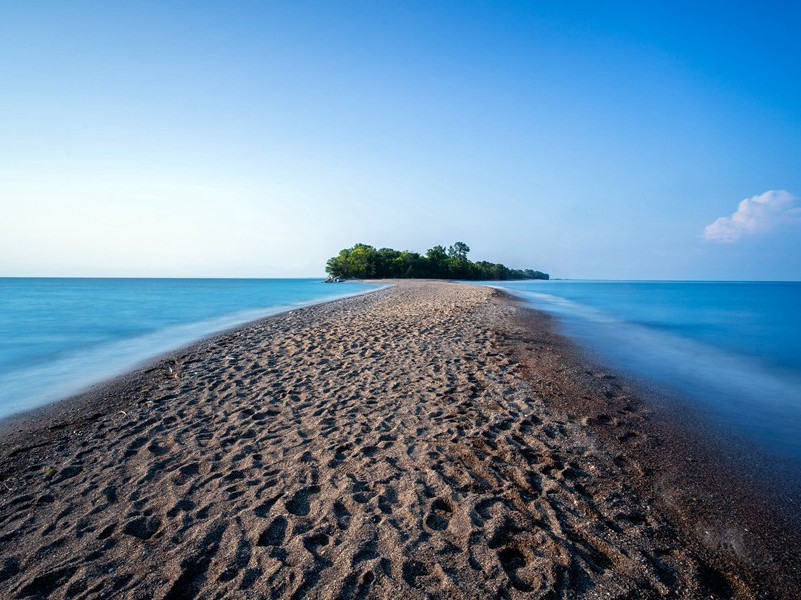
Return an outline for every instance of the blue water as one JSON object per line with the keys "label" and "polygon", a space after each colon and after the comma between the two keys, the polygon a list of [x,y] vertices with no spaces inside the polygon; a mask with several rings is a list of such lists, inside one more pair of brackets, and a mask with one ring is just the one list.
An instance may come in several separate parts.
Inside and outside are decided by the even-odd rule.
{"label": "blue water", "polygon": [[366,292],[381,286],[358,283],[326,284],[316,279],[113,279],[0,278],[0,417],[35,407],[80,391],[90,385],[127,371],[149,358],[180,347],[205,336],[251,320],[304,305]]}
{"label": "blue water", "polygon": [[559,316],[563,332],[619,371],[670,392],[671,408],[747,445],[750,450],[801,464],[801,282],[644,282],[552,281],[544,282],[505,282],[498,286],[528,300],[534,307]]}

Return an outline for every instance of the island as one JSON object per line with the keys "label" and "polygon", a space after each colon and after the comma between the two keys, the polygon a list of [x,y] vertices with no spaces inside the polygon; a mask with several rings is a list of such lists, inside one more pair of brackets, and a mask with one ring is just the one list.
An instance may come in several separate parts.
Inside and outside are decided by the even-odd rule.
{"label": "island", "polygon": [[338,255],[327,260],[326,269],[330,281],[337,281],[345,279],[388,279],[409,278],[432,279],[483,280],[549,280],[549,274],[537,270],[527,269],[512,269],[502,264],[485,261],[472,261],[468,259],[469,246],[461,241],[446,248],[439,244],[427,250],[424,255],[406,250],[400,251],[388,248],[377,249],[371,245],[359,243],[350,248],[342,249]]}

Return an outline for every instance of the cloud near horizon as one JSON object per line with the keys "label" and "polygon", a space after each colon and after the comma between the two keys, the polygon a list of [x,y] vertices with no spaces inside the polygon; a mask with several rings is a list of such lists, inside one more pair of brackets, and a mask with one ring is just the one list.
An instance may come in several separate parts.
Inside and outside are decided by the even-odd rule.
{"label": "cloud near horizon", "polygon": [[763,193],[741,201],[735,213],[729,217],[720,217],[705,228],[704,238],[719,243],[732,243],[744,236],[768,232],[781,223],[801,218],[801,208],[795,206],[798,198],[785,190],[770,190]]}

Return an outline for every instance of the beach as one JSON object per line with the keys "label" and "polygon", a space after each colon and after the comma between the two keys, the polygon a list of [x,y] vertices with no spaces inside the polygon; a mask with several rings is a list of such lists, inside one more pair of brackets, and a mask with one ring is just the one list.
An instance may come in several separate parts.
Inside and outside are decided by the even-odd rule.
{"label": "beach", "polygon": [[795,545],[798,535],[709,454],[705,445],[660,419],[627,383],[590,363],[557,334],[551,318],[527,309],[494,288],[456,283],[405,281],[369,294],[282,313],[195,344],[82,395],[3,422],[0,455],[0,590],[2,597],[259,598],[797,597],[801,591]]}

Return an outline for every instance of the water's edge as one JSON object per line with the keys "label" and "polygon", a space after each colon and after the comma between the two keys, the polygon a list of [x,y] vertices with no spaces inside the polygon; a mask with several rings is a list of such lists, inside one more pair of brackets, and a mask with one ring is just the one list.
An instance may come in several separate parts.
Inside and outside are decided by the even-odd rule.
{"label": "water's edge", "polygon": [[764,483],[777,484],[771,471],[745,472],[714,432],[697,428],[691,420],[662,412],[659,408],[672,399],[661,391],[629,379],[603,362],[603,358],[591,352],[565,335],[559,317],[533,307],[523,298],[499,289],[502,298],[519,309],[514,318],[518,326],[511,332],[510,343],[516,361],[523,365],[521,375],[528,380],[542,401],[569,421],[577,422],[595,434],[606,452],[610,452],[630,484],[655,506],[664,510],[684,536],[723,571],[745,571],[757,590],[763,583],[768,584],[757,597],[774,597],[776,590],[796,589],[799,581],[792,575],[801,571],[801,561],[796,550],[801,542],[801,511],[793,495],[784,495]]}
{"label": "water's edge", "polygon": [[[658,440],[652,450],[657,457],[660,453],[686,454],[687,467],[690,471],[699,469],[693,462],[700,460],[707,462],[709,471],[719,467],[719,472],[726,472],[744,489],[797,526],[801,526],[801,472],[798,459],[775,454],[750,439],[704,415],[680,389],[657,379],[650,379],[645,375],[621,368],[619,363],[570,334],[570,328],[562,316],[539,307],[518,290],[493,286],[527,311],[537,316],[538,322],[546,333],[554,337],[561,351],[572,360],[609,374],[630,392],[650,414],[652,430]],[[689,443],[687,448],[675,449],[674,435]],[[599,433],[607,434],[606,427],[596,428]],[[580,402],[579,398],[572,398],[568,402]],[[702,477],[711,478],[709,472]],[[715,472],[714,479],[721,475]]]}
{"label": "water's edge", "polygon": [[[152,351],[133,358],[126,356],[112,367],[103,370],[103,374],[88,374],[73,378],[67,383],[55,382],[47,386],[37,400],[15,409],[0,412],[0,434],[14,422],[27,420],[31,415],[44,413],[52,406],[67,404],[73,399],[106,387],[116,381],[131,377],[135,373],[163,363],[171,357],[211,341],[228,336],[261,321],[304,308],[342,301],[377,292],[391,286],[391,284],[380,284],[370,289],[289,304],[280,305],[259,310],[239,311],[204,321],[173,326],[143,336],[115,341],[100,348],[80,355],[82,361],[96,354],[101,357],[107,353],[109,346],[118,345],[123,348],[133,342],[139,343],[146,338],[157,342]],[[52,365],[34,366],[30,371],[52,369]],[[213,323],[210,328],[204,328],[199,333],[198,328]],[[349,285],[345,283],[335,285]]]}

